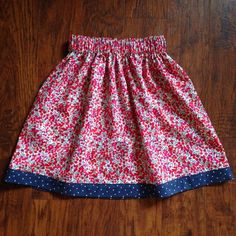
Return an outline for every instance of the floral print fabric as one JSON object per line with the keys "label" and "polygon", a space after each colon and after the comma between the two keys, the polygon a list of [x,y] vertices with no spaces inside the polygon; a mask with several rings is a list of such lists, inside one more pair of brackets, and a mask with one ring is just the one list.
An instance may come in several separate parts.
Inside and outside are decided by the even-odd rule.
{"label": "floral print fabric", "polygon": [[141,38],[123,38],[95,37],[72,34],[70,38],[70,50],[68,54],[53,70],[40,88],[20,134],[9,168],[18,171],[27,172],[48,177],[68,183],[119,184],[163,184],[182,177],[229,167],[225,152],[190,78],[184,70],[167,52],[167,45],[164,35],[152,36]]}

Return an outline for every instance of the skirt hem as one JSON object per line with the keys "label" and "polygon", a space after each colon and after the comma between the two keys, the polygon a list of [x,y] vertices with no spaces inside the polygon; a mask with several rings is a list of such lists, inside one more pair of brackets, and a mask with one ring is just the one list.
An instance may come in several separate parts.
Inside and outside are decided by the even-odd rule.
{"label": "skirt hem", "polygon": [[182,177],[160,184],[136,183],[105,184],[97,183],[66,183],[47,176],[10,168],[7,171],[4,181],[9,183],[26,185],[39,190],[47,191],[57,193],[71,197],[92,198],[126,199],[131,198],[142,198],[151,197],[166,198],[176,194],[201,187],[224,182],[235,179],[232,172],[231,167],[223,167],[225,168],[216,169]]}

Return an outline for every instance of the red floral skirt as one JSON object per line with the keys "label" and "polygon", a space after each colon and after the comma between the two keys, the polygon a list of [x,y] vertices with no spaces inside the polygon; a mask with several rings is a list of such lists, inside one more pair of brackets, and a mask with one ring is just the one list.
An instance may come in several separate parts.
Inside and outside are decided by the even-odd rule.
{"label": "red floral skirt", "polygon": [[190,78],[184,70],[167,52],[167,47],[164,35],[151,36],[140,38],[122,38],[96,37],[71,34],[69,41],[69,53],[51,72],[40,88],[19,136],[15,150],[5,177],[5,181],[17,184],[27,185],[37,189],[76,197],[122,199],[129,198],[156,197],[165,198],[184,191],[212,184],[234,179],[233,174],[222,145],[207,114]]}

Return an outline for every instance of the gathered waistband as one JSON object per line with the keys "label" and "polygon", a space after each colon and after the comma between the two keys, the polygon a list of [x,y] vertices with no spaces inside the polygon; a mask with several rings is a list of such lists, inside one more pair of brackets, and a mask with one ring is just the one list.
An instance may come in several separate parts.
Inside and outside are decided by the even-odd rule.
{"label": "gathered waistband", "polygon": [[96,52],[108,52],[124,54],[125,53],[160,53],[166,51],[166,41],[164,35],[156,35],[148,36],[140,38],[132,37],[125,38],[105,37],[97,37],[93,36],[79,35],[71,34],[69,41],[69,51],[78,51],[83,52],[87,51]]}

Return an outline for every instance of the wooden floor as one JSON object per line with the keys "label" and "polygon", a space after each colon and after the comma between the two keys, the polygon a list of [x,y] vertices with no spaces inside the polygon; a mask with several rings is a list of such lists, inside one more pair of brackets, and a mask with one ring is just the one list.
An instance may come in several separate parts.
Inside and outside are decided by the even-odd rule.
{"label": "wooden floor", "polygon": [[[166,38],[169,54],[181,65],[190,76],[223,145],[234,173],[236,175],[236,26],[236,0],[230,0],[112,0],[103,1],[83,0],[31,0],[0,0],[0,39],[1,45],[0,60],[1,66],[0,107],[0,174],[2,179],[14,149],[18,135],[38,89],[54,66],[67,54],[68,40],[70,32],[80,34],[94,36],[127,37],[139,37],[164,34]],[[69,236],[184,236],[194,235],[199,236],[231,236],[236,235],[236,180],[220,185],[208,186],[178,194],[164,200],[154,199],[135,199],[121,200],[99,199],[72,199],[22,186],[7,184],[1,181],[0,188],[0,236],[26,236],[30,235]]]}

